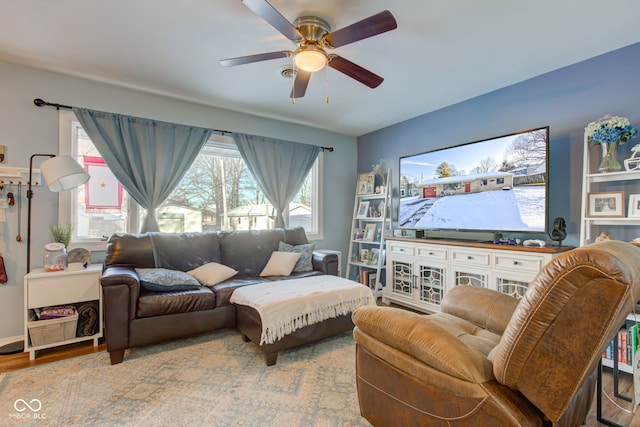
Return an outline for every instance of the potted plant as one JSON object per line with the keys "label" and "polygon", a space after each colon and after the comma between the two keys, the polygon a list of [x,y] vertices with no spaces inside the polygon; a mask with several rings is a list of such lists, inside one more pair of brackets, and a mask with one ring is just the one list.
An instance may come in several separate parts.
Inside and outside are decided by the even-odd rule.
{"label": "potted plant", "polygon": [[70,242],[72,235],[72,229],[73,229],[72,225],[69,224],[65,225],[55,225],[51,226],[51,231],[55,242],[62,243],[67,248]]}

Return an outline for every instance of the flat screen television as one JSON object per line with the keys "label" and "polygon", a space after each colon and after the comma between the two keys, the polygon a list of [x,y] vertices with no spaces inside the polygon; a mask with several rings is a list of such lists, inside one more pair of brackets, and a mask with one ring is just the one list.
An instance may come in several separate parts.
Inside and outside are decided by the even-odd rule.
{"label": "flat screen television", "polygon": [[399,210],[398,221],[400,227],[429,230],[535,233],[548,233],[548,162],[549,126],[534,129],[407,156],[400,158]]}

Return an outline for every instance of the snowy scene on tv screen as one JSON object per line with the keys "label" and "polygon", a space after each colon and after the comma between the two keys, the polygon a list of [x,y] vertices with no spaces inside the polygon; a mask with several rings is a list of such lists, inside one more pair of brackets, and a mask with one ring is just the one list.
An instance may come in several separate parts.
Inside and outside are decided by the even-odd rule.
{"label": "snowy scene on tv screen", "polygon": [[544,232],[546,217],[546,195],[547,127],[532,131],[401,158],[400,163],[400,192],[399,223],[401,227],[424,229],[439,229]]}

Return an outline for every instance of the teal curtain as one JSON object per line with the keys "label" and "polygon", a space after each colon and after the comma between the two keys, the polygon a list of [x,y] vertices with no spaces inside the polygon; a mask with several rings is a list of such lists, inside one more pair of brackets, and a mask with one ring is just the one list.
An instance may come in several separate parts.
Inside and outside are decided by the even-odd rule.
{"label": "teal curtain", "polygon": [[155,213],[156,208],[167,198],[183,177],[210,136],[212,131],[208,129],[194,127],[74,107],[73,111],[90,138],[115,176],[135,201],[148,211],[143,220],[140,231],[159,231]]}
{"label": "teal curtain", "polygon": [[322,147],[251,135],[235,133],[233,135],[241,155],[258,184],[264,192],[266,197],[276,210],[276,216],[275,227],[280,228],[286,227],[284,212],[291,200],[299,190],[312,167]]}

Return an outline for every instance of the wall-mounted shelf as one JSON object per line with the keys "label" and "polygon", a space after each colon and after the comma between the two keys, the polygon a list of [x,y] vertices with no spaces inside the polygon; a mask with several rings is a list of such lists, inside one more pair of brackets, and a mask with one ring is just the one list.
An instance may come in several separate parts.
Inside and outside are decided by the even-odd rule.
{"label": "wall-mounted shelf", "polygon": [[[2,166],[0,169],[0,182],[4,185],[29,185],[29,168],[12,167]],[[33,181],[32,186],[40,186],[42,181],[41,174],[39,169],[33,169],[32,176]]]}

